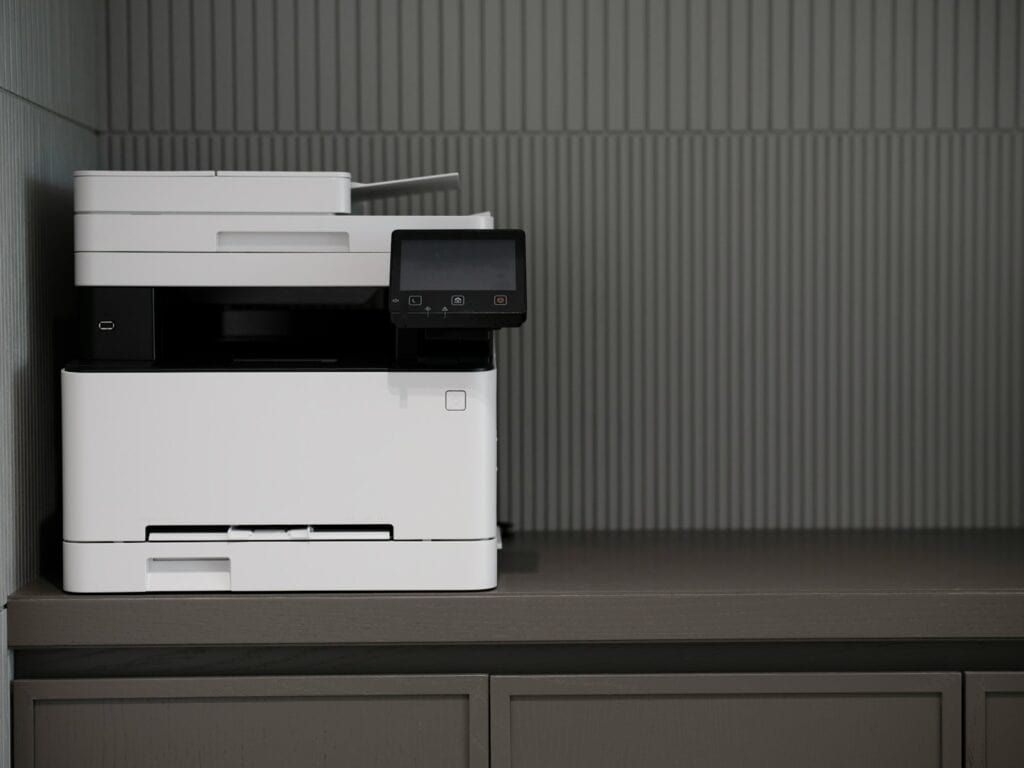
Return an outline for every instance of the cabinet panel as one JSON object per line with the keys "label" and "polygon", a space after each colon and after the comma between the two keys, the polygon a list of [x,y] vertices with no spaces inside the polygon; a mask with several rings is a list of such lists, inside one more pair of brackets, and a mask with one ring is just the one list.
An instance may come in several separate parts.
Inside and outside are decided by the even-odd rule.
{"label": "cabinet panel", "polygon": [[105,766],[401,766],[466,766],[473,768],[487,765],[487,677],[469,676],[207,678],[15,681],[14,686],[15,764],[20,768],[49,768]]}
{"label": "cabinet panel", "polygon": [[1019,768],[1024,765],[1024,672],[1004,672],[1000,673],[966,673],[965,680],[966,727],[965,740],[966,765],[970,768]]}
{"label": "cabinet panel", "polygon": [[952,768],[960,763],[961,698],[959,673],[895,673],[885,674],[644,675],[600,676],[524,676],[494,677],[491,681],[491,755],[494,768],[555,766],[596,768],[622,765],[710,767],[744,765],[799,767],[828,765],[833,767],[890,765]]}

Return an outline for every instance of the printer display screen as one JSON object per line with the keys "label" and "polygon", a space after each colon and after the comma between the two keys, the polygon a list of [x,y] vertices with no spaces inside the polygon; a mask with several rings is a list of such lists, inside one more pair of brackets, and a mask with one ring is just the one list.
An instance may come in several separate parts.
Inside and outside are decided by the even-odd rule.
{"label": "printer display screen", "polygon": [[516,289],[516,243],[512,240],[425,239],[405,241],[402,245],[400,283],[400,291],[512,291]]}

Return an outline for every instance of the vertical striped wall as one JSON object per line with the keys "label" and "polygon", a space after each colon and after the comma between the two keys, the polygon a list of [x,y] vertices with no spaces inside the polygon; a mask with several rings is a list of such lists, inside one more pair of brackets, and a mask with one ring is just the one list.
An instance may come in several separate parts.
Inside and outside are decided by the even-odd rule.
{"label": "vertical striped wall", "polygon": [[344,169],[363,180],[457,169],[465,176],[461,192],[382,205],[376,210],[441,212],[492,209],[501,225],[524,227],[530,238],[530,320],[501,338],[501,515],[527,529],[894,527],[1021,526],[1024,520],[1024,5],[1015,0],[696,0],[629,2],[474,0],[235,0],[231,2],[108,1],[108,114],[100,152],[112,168]]}
{"label": "vertical striped wall", "polygon": [[1024,15],[1020,0],[232,0],[109,0],[109,127],[112,133],[374,133],[581,132],[1021,129],[1024,125],[1024,61],[1020,54]]}
{"label": "vertical striped wall", "polygon": [[59,541],[58,402],[59,329],[71,312],[73,254],[71,180],[74,169],[97,162],[97,134],[0,87],[0,321],[0,502],[0,600],[5,604],[7,595],[39,571],[40,526],[47,517],[53,519],[47,549],[54,550]]}
{"label": "vertical striped wall", "polygon": [[0,87],[43,109],[90,130],[104,126],[106,117],[105,84],[101,74],[106,68],[106,21],[102,0],[0,0]]}
{"label": "vertical striped wall", "polygon": [[100,60],[106,23],[100,2],[79,0],[0,0],[0,669],[0,767],[9,765],[9,681],[12,670],[6,642],[6,605],[8,593],[39,573],[41,547],[54,552],[59,545],[59,508],[57,371],[60,318],[70,314],[72,267],[71,173],[77,168],[97,163],[98,131],[105,121]]}

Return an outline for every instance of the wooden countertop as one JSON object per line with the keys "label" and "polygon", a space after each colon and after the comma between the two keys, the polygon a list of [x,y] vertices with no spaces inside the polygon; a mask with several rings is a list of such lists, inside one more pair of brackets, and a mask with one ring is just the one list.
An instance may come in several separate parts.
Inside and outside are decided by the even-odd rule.
{"label": "wooden countertop", "polygon": [[931,531],[927,532],[783,532],[530,534],[510,538],[500,556],[500,581],[496,591],[472,593],[363,593],[70,595],[48,580],[37,580],[12,595],[8,603],[8,641],[11,648],[250,645],[576,643],[750,641],[1024,639],[1024,531]]}

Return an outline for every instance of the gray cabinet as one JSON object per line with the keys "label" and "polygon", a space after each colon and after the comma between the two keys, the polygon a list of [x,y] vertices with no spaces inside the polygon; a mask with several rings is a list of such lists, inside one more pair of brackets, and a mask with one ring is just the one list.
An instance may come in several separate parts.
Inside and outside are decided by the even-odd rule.
{"label": "gray cabinet", "polygon": [[473,768],[487,765],[487,677],[479,675],[440,676],[205,678],[74,680],[32,680],[13,683],[16,768],[45,768],[107,766],[363,766],[467,766]]}
{"label": "gray cabinet", "polygon": [[1005,672],[1001,673],[966,673],[965,678],[965,762],[968,768],[1021,768],[1024,764],[1024,672]]}
{"label": "gray cabinet", "polygon": [[[783,673],[777,674],[701,674],[510,676],[456,675],[170,678],[19,680],[14,682],[15,767],[168,766],[456,766],[510,768],[643,765],[648,766],[887,766],[951,768],[961,762],[961,675],[957,673]],[[1024,673],[967,676],[968,765],[974,766],[1024,766]]]}
{"label": "gray cabinet", "polygon": [[746,765],[800,767],[890,766],[948,768],[961,764],[961,675],[954,673],[853,673],[849,674],[768,674],[529,676],[492,677],[491,684],[491,765],[495,768],[538,768],[552,766],[597,768],[622,765],[711,767]]}

